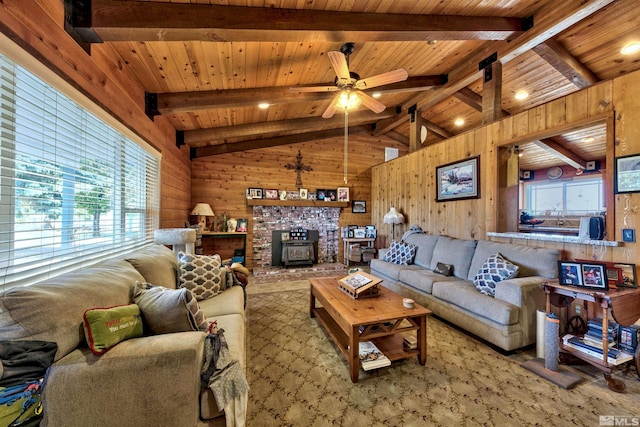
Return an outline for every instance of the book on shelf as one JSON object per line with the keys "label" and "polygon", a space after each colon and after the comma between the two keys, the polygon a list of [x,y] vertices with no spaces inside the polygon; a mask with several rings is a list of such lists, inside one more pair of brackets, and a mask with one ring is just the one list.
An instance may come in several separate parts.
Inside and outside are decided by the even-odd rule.
{"label": "book on shelf", "polygon": [[383,367],[390,366],[392,362],[377,348],[373,342],[369,341],[364,341],[359,343],[359,357],[362,368],[366,371]]}
{"label": "book on shelf", "polygon": [[408,348],[414,350],[412,349],[417,349],[417,339],[415,333],[415,331],[410,331],[412,332],[407,332],[402,334],[403,338],[403,344]]}
{"label": "book on shelf", "polygon": [[377,285],[383,280],[362,271],[357,271],[349,275],[338,280],[339,288],[344,292],[356,299],[360,297],[377,295]]}
{"label": "book on shelf", "polygon": [[619,328],[618,339],[619,337],[619,349],[635,353],[637,347],[640,340],[640,326],[636,325],[624,326],[620,325]]}
{"label": "book on shelf", "polygon": [[[570,334],[568,334],[563,337],[563,345],[567,347],[602,361],[603,356],[603,352],[601,348],[595,347],[585,344],[581,338]],[[608,352],[607,363],[611,365],[619,365],[634,359],[633,355],[611,347]]]}

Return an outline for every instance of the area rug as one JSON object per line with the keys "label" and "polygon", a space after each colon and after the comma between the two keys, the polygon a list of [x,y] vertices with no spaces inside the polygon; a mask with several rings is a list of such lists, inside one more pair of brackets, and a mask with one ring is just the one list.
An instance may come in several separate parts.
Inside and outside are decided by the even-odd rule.
{"label": "area rug", "polygon": [[248,426],[454,426],[558,426],[563,425],[602,426],[600,416],[640,417],[638,402],[640,384],[633,369],[629,372],[616,371],[615,376],[626,382],[626,393],[616,393],[609,390],[601,374],[589,367],[567,367],[582,376],[585,380],[572,390],[565,390],[522,368],[520,362],[535,357],[535,350],[506,356],[460,331],[434,318],[428,320],[428,353],[426,366],[420,366],[414,358],[394,363],[389,367],[367,372],[360,370],[359,383],[353,384],[350,380],[345,360],[316,320],[309,317],[309,286],[307,281],[248,287],[247,377],[250,385],[248,416]]}
{"label": "area rug", "polygon": [[344,264],[338,263],[322,263],[307,267],[292,267],[288,268],[276,267],[254,267],[253,271],[253,275],[254,284],[259,285],[281,282],[298,281],[316,277],[339,276],[344,276],[348,274],[348,269]]}

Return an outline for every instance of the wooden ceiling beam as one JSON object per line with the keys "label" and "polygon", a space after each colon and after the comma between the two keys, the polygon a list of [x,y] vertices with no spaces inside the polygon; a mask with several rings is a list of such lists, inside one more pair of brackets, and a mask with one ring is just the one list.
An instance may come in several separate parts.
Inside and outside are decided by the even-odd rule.
{"label": "wooden ceiling beam", "polygon": [[333,42],[348,40],[354,42],[394,41],[459,40],[508,40],[527,30],[530,20],[513,17],[432,15],[351,12],[263,7],[252,7],[203,4],[135,1],[93,0],[89,2],[73,2],[73,7],[67,15],[73,30],[88,43],[112,41],[213,41],[224,42],[237,41],[308,42],[316,41]]}
{"label": "wooden ceiling beam", "polygon": [[[253,123],[242,125],[192,130],[184,131],[184,142],[188,145],[192,146],[196,144],[216,144],[232,138],[252,138],[261,135],[266,135],[285,132],[294,133],[299,133],[302,131],[317,130],[338,129],[344,130],[344,117],[341,115],[337,115],[330,119],[324,119],[320,117]],[[373,123],[381,118],[389,117],[393,117],[393,111],[389,109],[381,113],[377,114],[370,111],[362,111],[349,114],[349,122],[351,126],[356,126]]]}
{"label": "wooden ceiling beam", "polygon": [[[542,8],[534,15],[535,26],[508,43],[500,42],[488,42],[480,49],[463,60],[448,73],[449,78],[448,83],[438,88],[432,88],[422,92],[410,98],[401,106],[401,110],[407,110],[411,105],[416,105],[418,109],[425,110],[443,100],[452,96],[461,89],[470,85],[482,77],[482,72],[478,66],[479,62],[493,53],[497,52],[498,59],[504,65],[579,22],[611,4],[614,0],[566,0],[562,2],[553,2]],[[392,119],[386,119],[377,125],[373,135],[380,135],[406,122],[410,118],[405,114],[399,114]]]}
{"label": "wooden ceiling beam", "polygon": [[[344,135],[344,129],[329,129],[329,130],[274,137],[254,140],[230,143],[225,143],[194,148],[191,149],[191,159],[195,158],[258,149],[318,140],[329,138],[335,138]],[[358,126],[349,127],[349,134],[354,134],[370,132],[372,126],[362,125]]]}
{"label": "wooden ceiling beam", "polygon": [[548,152],[550,154],[568,164],[576,169],[580,169],[584,170],[586,167],[586,160],[566,148],[553,140],[553,139],[548,138],[532,142],[537,146]]}
{"label": "wooden ceiling beam", "polygon": [[532,49],[543,59],[564,76],[578,88],[581,89],[588,87],[600,81],[600,79],[587,67],[576,58],[556,39],[550,39]]}
{"label": "wooden ceiling beam", "polygon": [[[289,87],[263,87],[259,88],[250,88],[189,92],[148,94],[156,97],[156,108],[152,111],[146,111],[149,116],[162,115],[211,109],[251,106],[264,102],[272,105],[302,101],[327,100],[332,99],[337,96],[337,92],[296,92],[289,90]],[[384,94],[421,91],[436,86],[440,86],[446,82],[446,75],[421,76],[411,77],[404,81],[365,91],[370,93],[377,92]],[[326,86],[334,85],[331,83]]]}

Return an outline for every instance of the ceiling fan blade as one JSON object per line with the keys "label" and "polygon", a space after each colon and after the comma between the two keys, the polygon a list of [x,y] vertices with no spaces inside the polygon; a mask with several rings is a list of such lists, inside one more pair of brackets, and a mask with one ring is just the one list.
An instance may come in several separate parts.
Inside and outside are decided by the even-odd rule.
{"label": "ceiling fan blade", "polygon": [[337,91],[339,88],[334,85],[335,86],[300,86],[290,87],[289,90],[293,92],[298,92],[302,93],[305,92],[328,92]]}
{"label": "ceiling fan blade", "polygon": [[345,55],[341,52],[337,51],[330,51],[327,53],[330,60],[334,70],[339,79],[350,80],[350,74],[347,62]]}
{"label": "ceiling fan blade", "polygon": [[407,80],[408,76],[408,72],[404,69],[397,69],[392,71],[373,76],[363,79],[357,81],[355,85],[356,88],[361,90],[389,84]]}
{"label": "ceiling fan blade", "polygon": [[334,100],[333,100],[327,109],[326,109],[322,115],[323,118],[329,118],[333,117],[336,111],[336,109],[335,105],[336,101]]}
{"label": "ceiling fan blade", "polygon": [[363,105],[371,110],[376,113],[381,113],[386,109],[385,105],[381,103],[372,97],[365,93],[359,90],[358,95],[360,96]]}

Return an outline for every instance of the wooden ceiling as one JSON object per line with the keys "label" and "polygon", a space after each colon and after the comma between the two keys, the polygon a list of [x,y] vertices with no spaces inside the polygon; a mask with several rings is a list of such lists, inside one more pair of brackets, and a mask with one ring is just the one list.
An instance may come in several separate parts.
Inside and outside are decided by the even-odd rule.
{"label": "wooden ceiling", "polygon": [[[439,1],[359,0],[281,1],[245,0],[239,2],[208,0],[92,0],[90,8],[70,10],[70,28],[81,42],[104,42],[114,49],[148,92],[149,113],[167,117],[197,157],[342,135],[344,123],[341,113],[328,120],[320,117],[337,93],[293,93],[289,87],[308,85],[333,85],[335,74],[326,52],[339,50],[343,42],[355,42],[355,52],[349,57],[349,68],[364,78],[404,67],[410,79],[394,86],[371,89],[367,93],[382,92],[378,100],[388,107],[378,115],[363,108],[348,115],[352,131],[387,136],[408,144],[410,107],[415,104],[429,131],[425,145],[482,126],[482,75],[478,63],[495,52],[502,65],[502,115],[515,114],[605,80],[640,69],[640,54],[624,56],[619,50],[629,41],[640,41],[640,3],[636,0],[459,0]],[[604,130],[595,128],[556,137],[553,142],[584,160],[604,159]],[[531,143],[522,146],[534,170],[563,163],[552,151]],[[531,95],[524,101],[514,100],[514,93],[524,89]],[[586,132],[595,139],[593,143],[582,143]],[[260,101],[271,104],[267,110],[258,109]],[[456,117],[466,120],[463,126],[454,125]]]}

